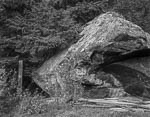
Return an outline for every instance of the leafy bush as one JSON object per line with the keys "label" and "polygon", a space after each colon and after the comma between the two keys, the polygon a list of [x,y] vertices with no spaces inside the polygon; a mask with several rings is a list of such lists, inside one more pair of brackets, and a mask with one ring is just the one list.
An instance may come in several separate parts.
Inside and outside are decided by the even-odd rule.
{"label": "leafy bush", "polygon": [[[0,6],[0,26],[1,24],[0,31],[0,57],[13,57],[18,56],[19,58],[24,60],[25,67],[30,73],[30,77],[33,70],[40,66],[43,62],[51,57],[58,52],[68,47],[74,43],[77,42],[80,37],[79,34],[84,24],[91,20],[95,17],[103,12],[104,4],[103,6],[104,1],[106,3],[107,0],[98,1],[98,0],[91,1],[93,0],[85,0],[87,1],[79,0],[74,1],[64,0],[56,0],[58,1],[51,0],[47,1],[43,0],[29,0],[25,1],[21,0],[2,0]],[[59,8],[57,8],[57,1],[61,4]]]}
{"label": "leafy bush", "polygon": [[[5,81],[5,85],[3,87],[4,90],[2,92],[0,96],[0,116],[3,117],[7,116],[13,117],[17,117],[17,115],[24,114],[37,114],[42,113],[47,111],[47,106],[44,102],[43,104],[40,100],[44,97],[40,95],[42,94],[38,94],[38,92],[36,92],[32,94],[27,90],[21,93],[19,91],[17,76],[17,71],[16,73],[15,69],[10,69],[9,68],[9,72],[6,72],[2,75],[1,76],[1,80],[3,80]],[[6,70],[7,71],[8,69]]]}
{"label": "leafy bush", "polygon": [[[3,81],[4,81],[4,83],[2,87],[1,86],[0,102],[0,115],[1,117],[10,116],[10,117],[13,116],[14,112],[14,111],[19,103],[20,97],[19,99],[19,94],[17,97],[17,83],[19,83],[15,81],[17,81],[17,72],[15,70],[15,66],[14,69],[9,69],[7,68],[3,74],[2,76],[1,74],[1,78],[0,80]],[[6,67],[7,66],[2,67],[5,69]]]}
{"label": "leafy bush", "polygon": [[140,26],[146,31],[150,33],[150,27],[149,29],[150,23],[150,7],[149,9],[150,4],[150,0],[118,0],[113,9],[117,12],[118,12],[124,16],[127,20],[131,21],[136,24]]}
{"label": "leafy bush", "polygon": [[49,1],[43,0],[2,0],[0,6],[0,33],[1,57],[12,56],[18,56],[23,59],[34,63],[38,65],[54,55],[54,54],[63,49],[69,47],[73,43],[77,42],[80,37],[79,34],[82,28],[86,23],[102,13],[112,9],[124,15],[128,20],[132,21],[142,27],[146,31],[150,31],[149,24],[150,26],[149,13],[149,8],[150,0],[123,0],[119,1],[115,0],[47,0]]}

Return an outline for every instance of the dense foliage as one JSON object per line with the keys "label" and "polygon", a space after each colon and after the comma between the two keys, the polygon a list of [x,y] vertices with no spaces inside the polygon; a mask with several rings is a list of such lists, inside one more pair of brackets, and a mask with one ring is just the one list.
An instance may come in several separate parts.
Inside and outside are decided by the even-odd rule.
{"label": "dense foliage", "polygon": [[0,25],[1,23],[0,34],[1,38],[0,42],[1,48],[1,57],[14,56],[18,56],[18,54],[20,58],[28,58],[28,60],[40,62],[54,55],[58,51],[63,49],[69,46],[75,42],[79,39],[79,33],[81,29],[81,26],[100,14],[103,13],[103,9],[102,9],[104,1],[100,1],[96,0],[95,1],[89,0],[84,1],[82,0],[62,0],[52,1],[54,0],[47,1],[29,0],[25,1],[21,0],[5,0],[1,3],[0,18]]}
{"label": "dense foliage", "polygon": [[114,11],[118,12],[124,16],[128,20],[133,22],[142,27],[145,31],[150,32],[150,0],[1,0],[0,3],[0,58],[7,57],[17,57],[24,60],[25,66],[28,70],[29,74],[36,68],[41,65],[44,61],[48,59],[60,51],[67,48],[74,43],[77,42],[80,37],[79,34],[81,31],[83,26],[88,22],[93,19],[97,16],[108,11]]}
{"label": "dense foliage", "polygon": [[138,25],[144,29],[142,30],[144,30],[149,33],[150,33],[150,6],[149,8],[150,4],[150,0],[118,0],[113,9],[121,14],[128,20]]}

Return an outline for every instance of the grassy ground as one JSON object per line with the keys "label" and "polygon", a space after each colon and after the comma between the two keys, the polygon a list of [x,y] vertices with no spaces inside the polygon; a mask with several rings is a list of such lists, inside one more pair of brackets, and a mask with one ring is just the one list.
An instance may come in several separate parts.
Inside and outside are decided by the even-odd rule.
{"label": "grassy ground", "polygon": [[1,99],[0,104],[0,117],[150,117],[150,110],[149,112],[145,112],[141,109],[142,110],[130,111],[120,111],[110,110],[107,108],[88,107],[84,107],[80,105],[66,104],[59,104],[55,102],[42,104],[39,99],[39,96],[38,99],[32,97],[31,99],[28,97],[27,96],[24,100],[19,103],[19,107],[17,106],[16,107],[13,105],[17,105],[18,101],[18,100],[11,98],[11,100]]}
{"label": "grassy ground", "polygon": [[49,112],[44,114],[31,116],[29,117],[150,117],[150,113],[146,112],[148,113],[144,112],[115,112],[104,109],[100,109],[94,108],[96,109],[91,108],[93,109],[89,108],[82,108],[78,109],[72,108],[74,109],[63,111],[63,112],[59,110],[58,113],[54,113],[56,114]]}
{"label": "grassy ground", "polygon": [[49,110],[50,108],[49,112],[42,114],[36,114],[31,116],[27,115],[22,117],[150,117],[150,112],[144,112],[140,111],[134,112],[119,112],[111,111],[107,109],[97,108],[91,108],[85,107],[73,106],[75,107],[68,105],[63,106],[65,105],[62,106],[62,105],[58,107],[54,106],[56,107],[50,107]]}

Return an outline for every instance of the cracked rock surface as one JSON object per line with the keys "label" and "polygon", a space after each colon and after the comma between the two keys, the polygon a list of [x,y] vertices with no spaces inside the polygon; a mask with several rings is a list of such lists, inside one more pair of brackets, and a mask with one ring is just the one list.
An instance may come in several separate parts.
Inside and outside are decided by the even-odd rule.
{"label": "cracked rock surface", "polygon": [[[108,12],[99,16],[87,24],[81,33],[82,37],[77,43],[73,45],[68,49],[57,55],[53,57],[42,66],[38,71],[38,78],[35,77],[34,79],[41,88],[50,94],[51,97],[57,96],[62,98],[66,98],[72,95],[72,96],[76,95],[80,97],[91,98],[119,97],[121,97],[129,95],[150,98],[150,35],[142,30],[140,27],[126,20],[120,15],[116,13],[112,12]],[[45,64],[50,64],[50,67],[49,67]]]}

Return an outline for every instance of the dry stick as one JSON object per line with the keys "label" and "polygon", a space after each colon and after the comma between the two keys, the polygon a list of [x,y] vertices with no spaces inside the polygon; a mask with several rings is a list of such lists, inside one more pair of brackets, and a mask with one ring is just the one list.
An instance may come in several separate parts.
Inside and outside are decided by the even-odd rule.
{"label": "dry stick", "polygon": [[23,60],[19,60],[19,65],[18,78],[18,94],[21,94],[22,92],[22,83],[23,69]]}
{"label": "dry stick", "polygon": [[73,94],[74,92],[73,97],[73,101],[76,102],[77,95],[76,97],[77,90],[77,83],[75,82],[73,82],[74,87],[74,91]]}

